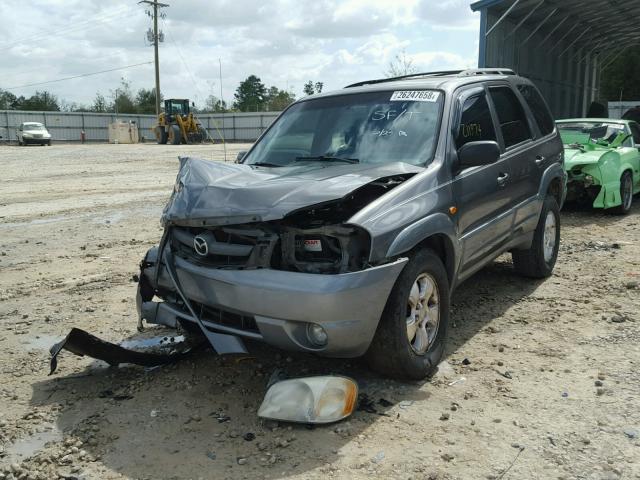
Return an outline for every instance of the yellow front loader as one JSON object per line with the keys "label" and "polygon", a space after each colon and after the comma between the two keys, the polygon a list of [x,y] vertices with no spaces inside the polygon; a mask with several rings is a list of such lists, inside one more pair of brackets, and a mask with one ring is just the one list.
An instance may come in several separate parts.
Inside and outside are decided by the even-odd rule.
{"label": "yellow front loader", "polygon": [[185,144],[202,143],[207,137],[207,133],[190,110],[190,103],[188,99],[169,99],[164,101],[164,112],[160,113],[157,124],[154,128],[156,139],[158,144],[174,144],[172,145]]}

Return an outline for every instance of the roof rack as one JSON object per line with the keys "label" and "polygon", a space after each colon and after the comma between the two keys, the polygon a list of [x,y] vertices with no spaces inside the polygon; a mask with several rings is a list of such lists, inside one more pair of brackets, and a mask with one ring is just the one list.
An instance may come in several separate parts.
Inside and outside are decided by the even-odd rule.
{"label": "roof rack", "polygon": [[417,73],[393,77],[380,79],[376,79],[359,82],[352,84],[348,85],[343,88],[349,88],[373,84],[383,83],[413,78],[429,77],[438,76],[456,75],[462,72],[459,70],[452,70],[450,71],[440,71]]}
{"label": "roof rack", "polygon": [[468,69],[460,72],[459,75],[461,76],[484,75],[516,75],[516,72],[514,70],[506,68],[479,68],[475,69]]}
{"label": "roof rack", "polygon": [[485,75],[517,75],[512,69],[500,68],[477,68],[479,69],[456,70],[440,71],[417,73],[381,79],[376,79],[359,82],[348,85],[343,88],[349,88],[375,84],[390,82],[401,80],[430,77],[451,76],[462,76]]}

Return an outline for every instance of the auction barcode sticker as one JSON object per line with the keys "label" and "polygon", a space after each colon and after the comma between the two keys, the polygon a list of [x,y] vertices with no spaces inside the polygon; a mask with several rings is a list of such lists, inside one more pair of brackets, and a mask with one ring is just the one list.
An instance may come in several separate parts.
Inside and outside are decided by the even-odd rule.
{"label": "auction barcode sticker", "polygon": [[389,101],[414,101],[431,102],[435,102],[438,100],[440,92],[431,90],[417,90],[412,91],[394,91]]}

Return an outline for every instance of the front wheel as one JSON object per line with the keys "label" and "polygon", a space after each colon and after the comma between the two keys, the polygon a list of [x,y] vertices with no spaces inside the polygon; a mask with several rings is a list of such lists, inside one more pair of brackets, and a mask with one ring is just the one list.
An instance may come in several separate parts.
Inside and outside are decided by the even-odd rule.
{"label": "front wheel", "polygon": [[158,144],[166,144],[168,139],[167,137],[167,133],[165,130],[164,126],[158,125],[157,124],[154,128],[154,133]]}
{"label": "front wheel", "polygon": [[547,196],[543,202],[543,206],[539,220],[535,230],[532,244],[530,248],[526,250],[516,250],[512,251],[512,258],[516,272],[524,276],[532,278],[545,278],[551,275],[557,259],[559,249],[560,237],[560,217],[558,204],[556,200],[553,196]]}
{"label": "front wheel", "polygon": [[374,370],[389,377],[414,380],[424,379],[434,370],[443,355],[448,328],[450,295],[448,277],[441,259],[430,249],[421,249],[414,253],[398,278],[390,294],[373,340],[366,355],[369,366]]}
{"label": "front wheel", "polygon": [[173,145],[177,145],[181,143],[181,134],[180,127],[177,125],[171,125],[169,129],[168,136],[168,142]]}
{"label": "front wheel", "polygon": [[610,210],[616,214],[626,215],[630,212],[633,200],[633,179],[631,171],[625,171],[622,175],[620,181],[620,187],[621,205]]}

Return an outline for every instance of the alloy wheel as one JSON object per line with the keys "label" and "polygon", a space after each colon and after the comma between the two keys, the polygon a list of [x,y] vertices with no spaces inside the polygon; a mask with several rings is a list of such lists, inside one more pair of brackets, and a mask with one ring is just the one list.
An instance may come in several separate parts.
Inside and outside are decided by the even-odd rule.
{"label": "alloy wheel", "polygon": [[413,282],[407,301],[407,316],[406,320],[407,336],[412,349],[417,354],[421,355],[427,352],[437,336],[440,318],[440,307],[438,286],[434,278],[430,274],[422,273]]}
{"label": "alloy wheel", "polygon": [[557,227],[556,222],[556,218],[554,212],[550,211],[546,215],[544,230],[543,240],[544,254],[544,259],[546,263],[550,262],[553,257],[555,251],[556,245],[556,231]]}

